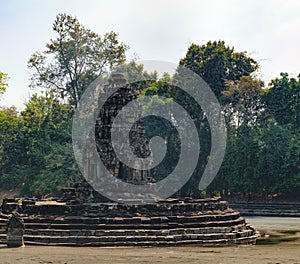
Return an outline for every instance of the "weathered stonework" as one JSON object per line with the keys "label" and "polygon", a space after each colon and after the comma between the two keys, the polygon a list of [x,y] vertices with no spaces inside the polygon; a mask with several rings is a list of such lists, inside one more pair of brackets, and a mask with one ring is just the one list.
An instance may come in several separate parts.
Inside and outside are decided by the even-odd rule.
{"label": "weathered stonework", "polygon": [[23,240],[24,233],[24,229],[25,229],[23,220],[17,212],[12,212],[12,214],[9,218],[9,219],[7,223],[7,246],[10,247],[20,247],[24,245],[24,238]]}
{"label": "weathered stonework", "polygon": [[[120,162],[115,152],[114,152],[111,140],[111,130],[114,119],[122,108],[130,102],[136,99],[136,95],[132,92],[130,84],[127,84],[126,80],[122,74],[118,73],[113,73],[104,88],[103,94],[115,87],[119,89],[111,96],[108,99],[100,110],[96,120],[95,133],[96,144],[99,155],[103,163],[112,175],[122,180],[123,181],[135,184],[145,184],[152,180],[150,176],[150,170],[138,170],[131,168]],[[139,158],[145,158],[151,155],[149,141],[145,136],[145,131],[143,121],[138,117],[138,113],[131,113],[126,113],[123,123],[126,124],[130,120],[138,120],[131,129],[129,136],[129,140],[132,152]],[[89,159],[86,161],[88,170],[87,174],[92,179],[99,169],[97,166],[97,162]]]}
{"label": "weathered stonework", "polygon": [[[217,198],[194,200],[190,199],[168,199],[152,204],[143,205],[139,204],[104,203],[90,203],[76,204],[60,200],[48,202],[35,201],[31,203],[27,201],[24,206],[17,206],[17,200],[6,200],[2,207],[3,213],[8,214],[17,207],[25,223],[26,231],[24,236],[25,244],[38,245],[51,245],[90,246],[135,246],[179,245],[190,244],[213,245],[254,244],[258,236],[256,230],[248,224],[238,212],[229,208],[227,203]],[[7,219],[0,215],[0,225]]]}

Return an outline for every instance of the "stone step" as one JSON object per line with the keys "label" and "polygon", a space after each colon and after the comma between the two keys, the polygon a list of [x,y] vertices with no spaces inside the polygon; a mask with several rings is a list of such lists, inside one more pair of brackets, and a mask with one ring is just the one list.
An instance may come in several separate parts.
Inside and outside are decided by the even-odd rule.
{"label": "stone step", "polygon": [[239,208],[253,208],[272,209],[285,209],[300,210],[300,204],[296,204],[280,203],[282,204],[276,203],[272,203],[266,204],[268,203],[232,203],[231,202],[230,207]]}
{"label": "stone step", "polygon": [[204,234],[206,235],[219,233],[242,232],[246,231],[251,230],[246,228],[245,225],[239,225],[239,226],[220,228],[198,228],[188,229],[184,228],[170,229],[155,230],[151,229],[133,230],[124,229],[120,230],[94,230],[82,229],[78,230],[78,229],[73,230],[63,229],[26,229],[26,235],[36,235],[55,236],[59,235],[60,236],[116,236],[120,236],[125,234],[131,236],[140,236],[171,235],[194,234]]}
{"label": "stone step", "polygon": [[2,208],[4,213],[10,213],[17,208],[24,213],[31,215],[51,215],[56,214],[63,215],[67,213],[75,215],[79,215],[83,213],[91,213],[103,217],[113,216],[117,214],[124,215],[133,216],[138,213],[141,214],[145,214],[150,216],[161,215],[171,215],[175,213],[179,215],[186,214],[190,212],[207,212],[217,210],[223,211],[228,210],[228,204],[225,202],[218,199],[197,200],[186,202],[181,200],[171,203],[164,201],[152,204],[138,205],[140,204],[118,204],[114,203],[76,204],[69,204],[52,201],[37,201],[37,202],[26,199],[22,199],[22,205],[18,205],[19,199],[4,199]]}
{"label": "stone step", "polygon": [[0,225],[5,224],[7,223],[7,219],[0,218]]}
{"label": "stone step", "polygon": [[235,210],[238,210],[242,215],[247,216],[276,216],[299,217],[300,215],[300,204],[288,204],[284,203],[280,204],[272,203],[267,204],[263,203],[234,203],[229,206]]}
{"label": "stone step", "polygon": [[[127,233],[129,230],[120,230],[116,233],[111,231],[107,232],[97,233],[97,231],[86,233],[84,229],[81,233],[75,233],[75,235],[71,229],[70,233],[66,233],[66,230],[27,230],[24,236],[24,240],[26,244],[56,245],[69,245],[73,244],[80,245],[91,245],[103,242],[116,242],[115,246],[120,242],[128,242],[128,245],[133,244],[137,242],[142,243],[149,241],[153,243],[163,243],[182,241],[186,240],[191,242],[195,240],[203,241],[209,240],[214,241],[221,239],[233,240],[243,238],[253,237],[255,235],[255,231],[249,229],[243,230],[242,226],[235,228],[241,230],[237,232],[205,233],[199,232],[199,230],[185,230],[180,234],[178,232],[173,233],[168,230],[164,230],[168,232],[157,233],[157,231],[153,230],[148,234],[146,229],[142,232]],[[0,234],[0,243],[6,243],[6,234]]]}
{"label": "stone step", "polygon": [[[177,215],[188,215],[192,214],[196,212],[203,212],[203,214],[210,215],[212,211],[216,211],[225,212],[229,209],[225,208],[221,208],[223,209],[218,208],[190,209],[180,208],[176,210],[172,211],[167,210],[165,211],[156,211],[158,212],[143,210],[128,211],[124,210],[116,210],[106,211],[102,208],[98,208],[92,209],[84,208],[81,210],[77,207],[72,208],[60,206],[26,206],[26,209],[18,209],[18,212],[30,215],[39,215],[43,216],[58,215],[70,215],[79,216],[84,215],[90,217],[113,217],[117,215],[132,217],[138,215],[143,215],[151,217],[160,216],[169,216],[174,214]],[[9,214],[16,209],[7,208],[4,212]]]}
{"label": "stone step", "polygon": [[110,230],[123,229],[158,229],[188,228],[211,227],[219,227],[234,226],[240,224],[244,224],[245,222],[244,218],[239,217],[238,219],[227,221],[198,222],[182,223],[171,222],[167,223],[149,224],[123,224],[119,223],[103,224],[87,224],[83,223],[79,224],[65,223],[66,224],[50,223],[43,223],[29,222],[24,219],[25,225],[25,229],[67,229],[90,229],[88,230],[95,229],[95,230],[102,229]]}
{"label": "stone step", "polygon": [[[213,244],[228,243],[232,244],[239,243],[245,243],[248,239],[249,243],[254,243],[257,237],[256,235],[248,232],[243,232],[241,233],[213,234],[209,235],[199,235],[191,234],[170,236],[172,235],[162,236],[103,236],[99,237],[91,236],[71,236],[67,237],[55,236],[33,236],[25,235],[24,240],[26,245],[63,245],[90,246],[94,245],[101,246],[124,246],[139,245],[143,246],[147,245],[170,244],[189,244],[193,243],[202,244]],[[6,243],[6,235],[0,235],[0,243]]]}
{"label": "stone step", "polygon": [[55,235],[47,236],[44,235],[40,236],[35,236],[24,234],[24,241],[40,242],[51,243],[67,243],[74,242],[78,244],[83,244],[89,242],[89,243],[98,242],[109,242],[116,241],[114,242],[123,241],[131,242],[140,241],[153,241],[160,242],[169,241],[192,240],[205,240],[228,239],[236,239],[242,237],[246,237],[252,235],[250,231],[243,231],[239,233],[227,233],[205,234],[193,234],[171,235],[159,235],[147,236],[143,235],[137,236],[131,236],[124,234],[125,235],[109,236],[89,236],[85,235],[77,236],[53,236]]}
{"label": "stone step", "polygon": [[0,244],[5,244],[6,242],[6,233],[0,233]]}
{"label": "stone step", "polygon": [[112,241],[101,241],[97,240],[93,241],[84,239],[82,240],[79,239],[71,241],[53,241],[48,240],[38,241],[25,241],[25,245],[36,245],[59,246],[149,246],[168,245],[173,246],[175,245],[194,244],[209,245],[207,246],[217,245],[248,244],[254,244],[258,236],[254,235],[253,236],[237,238],[235,239],[231,239],[227,238],[219,239],[198,240],[196,239],[191,241],[190,239],[184,240],[174,240],[170,238],[159,241],[157,237],[153,238],[153,240],[132,241],[128,240],[114,240],[112,237]]}
{"label": "stone step", "polygon": [[177,222],[181,223],[182,222],[187,223],[198,222],[219,221],[223,221],[234,220],[240,217],[239,213],[235,212],[236,213],[225,214],[219,215],[215,214],[206,216],[201,215],[183,216],[173,216],[165,217],[161,216],[155,217],[113,217],[115,218],[109,217],[104,218],[100,217],[86,217],[74,216],[46,217],[40,216],[34,217],[30,216],[22,215],[22,218],[26,224],[26,222],[45,223],[58,223],[56,224],[65,223],[77,223],[98,224],[124,223],[129,224],[152,223],[160,223]]}

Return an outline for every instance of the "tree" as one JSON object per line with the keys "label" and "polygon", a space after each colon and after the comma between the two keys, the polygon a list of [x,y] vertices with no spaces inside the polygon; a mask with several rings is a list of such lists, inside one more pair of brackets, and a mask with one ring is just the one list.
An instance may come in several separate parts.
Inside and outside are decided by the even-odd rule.
{"label": "tree", "polygon": [[272,165],[276,179],[270,184],[275,192],[296,192],[300,186],[300,168],[299,164],[300,142],[299,132],[300,128],[300,75],[296,78],[290,78],[287,73],[281,73],[279,78],[277,78],[271,81],[268,88],[265,93],[263,98],[266,106],[266,118],[268,122],[273,122],[273,129],[269,132],[268,137],[271,147],[270,152],[275,160]]}
{"label": "tree", "polygon": [[[179,88],[181,84],[178,82],[182,79],[187,80],[183,78],[179,78],[179,74],[175,73],[174,77],[167,74],[144,90],[143,93],[148,96],[153,96],[153,100],[150,100],[149,105],[155,101],[161,101],[155,96],[160,96],[168,98],[161,102],[161,103],[166,105],[173,101],[174,101],[183,107],[193,120],[195,124],[201,139],[211,132],[207,131],[208,123],[206,119],[204,121],[203,112],[200,107],[196,102],[189,94]],[[167,121],[163,118],[155,117],[151,117],[145,120],[145,124],[147,135],[155,135],[163,137],[167,148],[167,153],[163,161],[155,168],[151,172],[155,179],[159,180],[166,176],[173,171],[177,164],[180,157],[181,145],[180,138],[177,129],[172,123]],[[201,149],[199,161],[194,173],[190,180],[182,187],[180,191],[175,194],[175,196],[190,196],[199,197],[200,192],[198,188],[199,182],[199,175],[202,175],[209,153],[207,150],[210,148],[210,138],[204,142],[202,139],[201,144]],[[186,124],[187,120],[176,120],[178,126],[187,127]],[[193,138],[190,138],[190,146],[192,146],[194,141]],[[186,136],[190,136],[190,131],[185,131]],[[172,110],[167,114],[171,117],[173,115]]]}
{"label": "tree", "polygon": [[269,193],[282,193],[287,192],[292,190],[291,186],[292,187],[297,187],[290,184],[292,183],[291,179],[293,179],[295,175],[289,173],[289,171],[285,168],[287,164],[291,163],[295,157],[291,157],[290,156],[291,160],[287,160],[287,154],[292,137],[291,131],[285,126],[278,125],[274,120],[268,120],[268,124],[264,124],[264,126],[260,129],[258,134],[259,150],[257,154],[259,158],[256,165],[255,165],[260,175],[260,180],[259,184],[261,188],[259,191],[265,190]]}
{"label": "tree", "polygon": [[[209,85],[219,101],[224,104],[229,104],[229,102],[224,102],[224,96],[222,92],[228,89],[228,82],[230,81],[232,85],[237,83],[240,78],[244,76],[248,76],[258,68],[258,65],[256,61],[248,56],[246,52],[235,52],[233,48],[226,46],[224,41],[210,41],[203,45],[192,44],[189,48],[184,58],[180,60],[179,64],[191,70],[203,78],[205,82]],[[201,147],[198,165],[193,176],[182,190],[182,194],[196,194],[199,180],[199,175],[202,175],[209,157],[211,146],[211,131],[206,116],[194,100],[188,96],[177,91],[175,100],[185,107],[196,124],[201,141]],[[177,72],[174,77],[176,81],[176,77],[177,73],[180,77],[180,72]],[[227,108],[232,110],[232,105],[227,106]],[[190,80],[182,80],[188,83]],[[235,112],[241,112],[236,109]],[[240,94],[241,98],[244,94]]]}
{"label": "tree", "polygon": [[59,98],[68,100],[69,105],[76,108],[81,96],[89,84],[98,76],[111,67],[125,62],[125,52],[128,48],[125,44],[119,43],[118,34],[112,31],[101,36],[81,25],[77,19],[69,15],[63,14],[58,14],[52,28],[58,36],[47,44],[45,52],[37,52],[32,55],[28,62],[29,68],[35,69],[35,73],[31,77],[31,87],[43,87],[53,92]]}
{"label": "tree", "polygon": [[262,99],[264,83],[261,81],[250,76],[242,76],[239,80],[235,82],[231,81],[225,81],[228,89],[222,92],[224,98],[223,102],[224,102],[225,115],[233,125],[239,126],[244,123],[245,124],[254,124],[259,118],[261,114],[264,110],[264,103]]}
{"label": "tree", "polygon": [[0,169],[0,188],[5,189],[10,188],[16,186],[20,183],[20,176],[16,172],[23,161],[23,153],[24,153],[22,145],[18,143],[20,136],[21,120],[15,108],[11,107],[12,108],[1,108],[0,111]]}
{"label": "tree", "polygon": [[212,42],[210,41],[203,45],[199,45],[193,44],[189,47],[185,57],[180,60],[180,64],[188,68],[196,73],[206,81],[219,100],[222,95],[222,91],[226,90],[225,80],[235,81],[239,80],[243,76],[248,76],[258,68],[258,63],[250,57],[248,57],[246,52],[235,52],[233,48],[226,46],[224,41],[216,41]]}
{"label": "tree", "polygon": [[285,125],[289,124],[292,127],[299,129],[300,119],[300,74],[297,79],[291,78],[285,73],[281,73],[281,77],[275,79],[271,81],[269,87],[266,92],[264,98],[266,105],[268,113],[280,124]]}
{"label": "tree", "polygon": [[60,103],[52,94],[47,94],[43,96],[33,95],[20,115],[16,113],[14,108],[4,109],[0,111],[0,164],[1,168],[0,179],[0,188],[8,188],[21,187],[21,195],[43,195],[47,193],[55,193],[61,186],[69,186],[82,178],[79,171],[73,154],[71,138],[72,113],[67,104]]}
{"label": "tree", "polygon": [[271,81],[268,88],[262,89],[263,83],[249,76],[245,76],[235,83],[231,82],[227,82],[229,89],[223,92],[226,117],[231,120],[228,123],[228,139],[227,150],[223,164],[217,177],[213,183],[209,188],[211,190],[217,190],[226,194],[230,191],[237,192],[255,193],[266,197],[267,194],[282,193],[295,193],[299,190],[300,184],[300,178],[299,155],[300,151],[299,130],[299,92],[300,90],[299,79],[289,78],[287,74],[281,74],[281,77]]}
{"label": "tree", "polygon": [[[129,83],[134,84],[135,81],[138,80],[157,80],[157,73],[156,71],[152,72],[148,72],[144,69],[144,65],[143,64],[139,64],[133,60],[121,66],[121,68],[124,68],[126,72],[126,76],[125,77]],[[140,89],[142,89],[146,87],[148,86],[146,86],[144,87]]]}
{"label": "tree", "polygon": [[8,75],[0,71],[0,95],[1,95],[5,92],[8,85],[7,80],[8,82]]}
{"label": "tree", "polygon": [[38,195],[57,191],[60,187],[69,185],[80,179],[80,173],[78,169],[73,155],[71,138],[72,114],[69,110],[68,105],[61,103],[51,94],[47,94],[44,96],[33,95],[21,114],[22,120],[22,140],[25,141],[25,155],[26,159],[22,168],[24,172],[23,185],[23,194]]}

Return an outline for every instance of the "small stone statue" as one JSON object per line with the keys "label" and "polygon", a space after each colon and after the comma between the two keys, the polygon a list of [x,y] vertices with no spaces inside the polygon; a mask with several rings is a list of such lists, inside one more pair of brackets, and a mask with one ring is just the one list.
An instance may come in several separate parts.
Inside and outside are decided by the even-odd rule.
{"label": "small stone statue", "polygon": [[24,227],[24,222],[20,216],[17,212],[12,212],[12,215],[11,215],[7,224],[7,246],[10,247],[19,247],[24,246],[24,238],[23,240],[25,225]]}

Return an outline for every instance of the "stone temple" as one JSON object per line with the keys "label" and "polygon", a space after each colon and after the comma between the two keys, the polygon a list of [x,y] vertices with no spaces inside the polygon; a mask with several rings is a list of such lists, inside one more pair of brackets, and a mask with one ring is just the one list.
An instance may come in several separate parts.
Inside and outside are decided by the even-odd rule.
{"label": "stone temple", "polygon": [[[137,97],[132,93],[130,85],[126,83],[126,80],[121,73],[114,73],[110,78],[107,85],[105,85],[104,90],[108,90],[113,86],[119,88],[105,103],[101,109],[96,122],[95,135],[98,152],[107,169],[116,177],[127,182],[135,184],[144,184],[151,180],[150,174],[150,170],[138,170],[130,168],[119,161],[117,156],[113,149],[110,136],[111,133],[112,123],[114,119],[122,108]],[[129,137],[129,141],[132,148],[132,152],[139,158],[145,158],[151,155],[149,141],[145,136],[145,130],[143,122],[140,118],[135,118],[139,120],[134,125],[130,131]],[[123,124],[134,118],[133,114],[138,115],[131,112],[125,113]]]}
{"label": "stone temple", "polygon": [[[106,200],[89,186],[88,182],[83,182],[71,188],[64,188],[62,197],[45,200],[38,200],[34,198],[24,198],[4,199],[0,210],[0,243],[9,243],[10,236],[19,230],[18,243],[28,245],[83,246],[152,246],[167,245],[171,246],[188,244],[213,245],[254,244],[259,234],[255,229],[247,223],[240,213],[230,208],[227,202],[218,197],[203,199],[181,198],[170,198],[150,204],[143,204],[133,203],[127,204]],[[148,170],[139,171],[128,167],[121,163],[113,150],[110,139],[110,133],[113,119],[121,108],[136,97],[121,74],[114,74],[109,80],[105,90],[117,84],[119,90],[110,97],[100,111],[96,121],[95,134],[97,149],[102,160],[113,176],[133,184],[150,184],[153,180]],[[134,154],[142,158],[151,156],[151,151],[148,140],[145,136],[144,125],[142,121],[137,121],[130,132],[130,141]],[[17,213],[24,228],[16,230],[12,229],[11,218]],[[93,160],[86,159],[88,173],[92,176],[99,169]]]}

